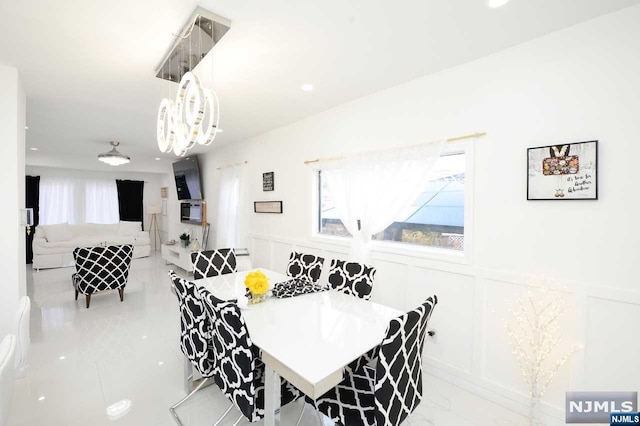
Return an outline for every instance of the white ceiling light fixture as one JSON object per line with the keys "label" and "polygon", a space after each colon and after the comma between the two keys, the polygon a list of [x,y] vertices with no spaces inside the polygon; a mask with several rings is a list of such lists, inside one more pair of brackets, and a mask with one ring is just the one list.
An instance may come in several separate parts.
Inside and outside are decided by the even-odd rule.
{"label": "white ceiling light fixture", "polygon": [[36,147],[31,147],[30,150],[32,151],[36,151],[39,149]]}
{"label": "white ceiling light fixture", "polygon": [[310,84],[306,83],[308,84],[303,84],[300,89],[306,92],[310,92],[314,90],[314,86],[311,84]]}
{"label": "white ceiling light fixture", "polygon": [[489,0],[488,2],[488,6],[491,8],[498,8],[503,6],[507,4],[509,0]]}
{"label": "white ceiling light fixture", "polygon": [[165,98],[160,103],[157,120],[157,136],[158,146],[161,152],[166,153],[173,151],[175,155],[182,156],[197,143],[206,146],[212,143],[217,133],[219,118],[219,105],[217,96],[213,90],[206,90],[202,88],[199,78],[191,72],[187,72],[181,79],[175,101]]}
{"label": "white ceiling light fixture", "polygon": [[160,104],[157,117],[157,140],[160,151],[166,153],[173,151],[176,156],[183,156],[195,145],[210,145],[219,131],[219,104],[217,94],[212,90],[203,88],[199,79],[192,71],[207,54],[219,41],[230,28],[230,21],[224,18],[198,7],[176,40],[158,69],[156,77],[179,83],[175,99],[163,98]]}
{"label": "white ceiling light fixture", "polygon": [[130,157],[122,154],[117,149],[119,142],[111,141],[110,143],[113,148],[108,152],[98,155],[99,161],[103,162],[112,166],[117,166],[131,162],[130,161]]}

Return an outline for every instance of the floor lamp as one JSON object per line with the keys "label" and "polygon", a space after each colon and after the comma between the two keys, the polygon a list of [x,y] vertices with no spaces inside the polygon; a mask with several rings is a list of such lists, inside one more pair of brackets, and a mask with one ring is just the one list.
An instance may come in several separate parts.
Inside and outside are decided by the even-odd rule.
{"label": "floor lamp", "polygon": [[151,205],[147,207],[147,213],[151,215],[150,231],[154,237],[154,250],[157,251],[158,247],[156,240],[156,236],[158,241],[162,244],[161,236],[160,234],[158,222],[157,215],[161,213],[162,210],[160,205]]}

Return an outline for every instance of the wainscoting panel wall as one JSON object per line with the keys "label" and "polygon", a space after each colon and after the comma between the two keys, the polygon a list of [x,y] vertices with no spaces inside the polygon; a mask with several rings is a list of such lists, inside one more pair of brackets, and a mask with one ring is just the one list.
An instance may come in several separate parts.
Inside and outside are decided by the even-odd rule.
{"label": "wainscoting panel wall", "polygon": [[[632,341],[640,336],[640,305],[637,300],[631,302],[627,299],[617,301],[590,295],[587,300],[587,321],[585,346],[589,348],[585,355],[585,369],[590,372],[585,377],[585,386],[590,389],[637,390],[640,384],[640,361],[637,345]],[[624,367],[611,371],[609,365],[618,365]]]}

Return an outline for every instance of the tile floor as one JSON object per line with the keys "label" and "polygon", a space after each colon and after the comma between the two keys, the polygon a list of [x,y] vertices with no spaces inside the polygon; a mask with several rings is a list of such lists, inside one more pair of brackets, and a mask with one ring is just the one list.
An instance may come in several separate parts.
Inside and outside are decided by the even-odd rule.
{"label": "tile floor", "polygon": [[[158,255],[133,261],[124,303],[120,303],[116,292],[93,296],[90,310],[85,309],[83,300],[75,301],[70,278],[74,268],[62,268],[36,272],[28,271],[28,293],[32,300],[31,322],[32,344],[27,376],[17,380],[9,422],[10,426],[36,425],[63,426],[86,425],[146,425],[171,426],[175,424],[167,408],[184,396],[182,385],[183,364],[179,344],[179,322],[176,297],[172,294],[166,271],[170,269]],[[425,375],[425,400],[405,424],[413,426],[439,425],[525,425],[527,420],[514,413],[430,375]],[[227,401],[214,385],[200,392],[178,410],[185,426],[210,425],[227,407]],[[111,421],[106,412],[106,407],[125,398],[133,403],[127,414]],[[282,425],[294,425],[301,408],[300,403],[295,403],[282,409]],[[316,426],[320,423],[311,409],[306,409],[302,424]],[[237,416],[230,414],[223,425],[231,425]]]}

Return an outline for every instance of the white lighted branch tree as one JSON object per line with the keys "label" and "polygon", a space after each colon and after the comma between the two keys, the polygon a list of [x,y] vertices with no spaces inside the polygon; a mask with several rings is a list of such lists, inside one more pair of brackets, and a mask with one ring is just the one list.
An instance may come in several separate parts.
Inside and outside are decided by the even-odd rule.
{"label": "white lighted branch tree", "polygon": [[539,425],[539,401],[552,382],[555,375],[575,352],[579,350],[581,346],[576,345],[563,355],[558,356],[557,349],[562,339],[559,330],[560,320],[567,310],[568,304],[564,295],[559,291],[552,291],[546,281],[542,286],[536,287],[528,291],[526,295],[517,299],[509,309],[511,318],[504,323],[509,336],[513,355],[515,356],[531,398],[531,409],[530,413],[531,425]]}

